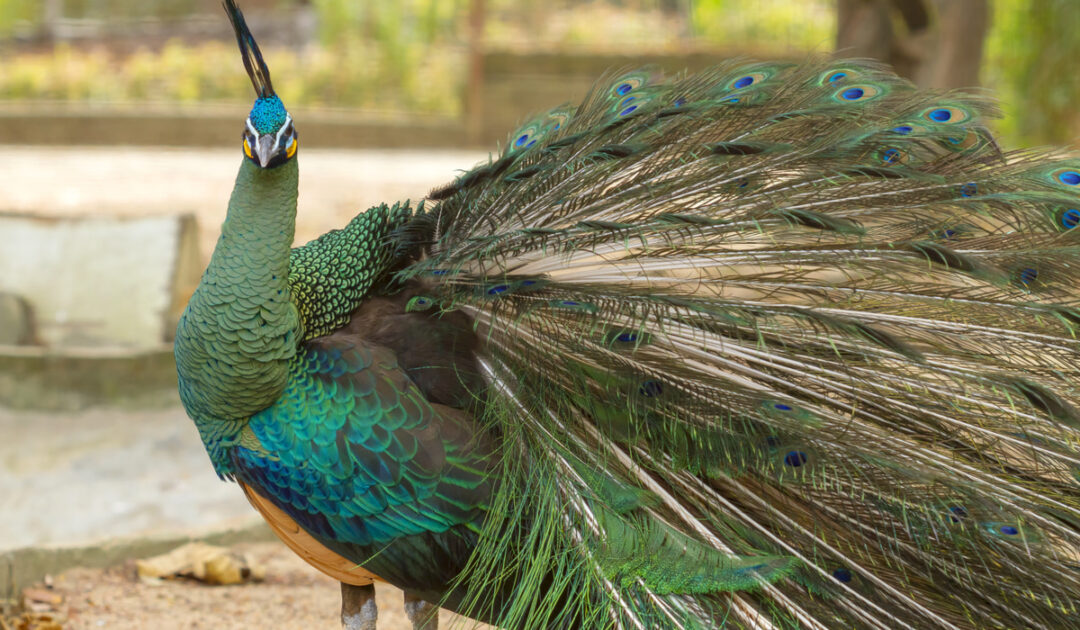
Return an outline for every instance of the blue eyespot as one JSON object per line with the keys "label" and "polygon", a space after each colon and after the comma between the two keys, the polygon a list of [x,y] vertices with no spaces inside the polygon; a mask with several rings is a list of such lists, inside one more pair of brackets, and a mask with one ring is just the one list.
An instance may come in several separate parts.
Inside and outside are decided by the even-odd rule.
{"label": "blue eyespot", "polygon": [[750,76],[745,76],[735,81],[731,86],[736,89],[741,89],[749,86],[754,83],[754,78]]}
{"label": "blue eyespot", "polygon": [[776,409],[782,411],[788,411],[792,410],[792,407],[786,404],[780,403],[776,403],[772,406]]}
{"label": "blue eyespot", "polygon": [[787,453],[784,458],[785,465],[795,468],[803,466],[807,462],[808,458],[805,452],[792,450]]}
{"label": "blue eyespot", "polygon": [[892,129],[892,131],[898,134],[903,135],[907,135],[913,132],[913,127],[906,125],[902,125]]}
{"label": "blue eyespot", "polygon": [[836,72],[828,77],[827,80],[830,83],[834,83],[847,76],[847,72]]}
{"label": "blue eyespot", "polygon": [[860,99],[864,96],[865,92],[862,88],[852,88],[847,90],[845,90],[841,95],[842,99],[851,101]]}
{"label": "blue eyespot", "polygon": [[749,184],[749,180],[745,178],[741,178],[735,182],[737,187],[740,188],[744,188],[748,186]]}
{"label": "blue eyespot", "polygon": [[528,141],[530,136],[527,134],[523,134],[516,139],[515,144],[516,147],[521,147],[525,145]]}
{"label": "blue eyespot", "polygon": [[445,275],[449,273],[449,271],[444,269],[435,269],[430,272],[432,276],[433,275],[440,276]]}
{"label": "blue eyespot", "polygon": [[638,335],[635,333],[620,333],[616,338],[617,341],[625,343],[632,343],[638,341]]}
{"label": "blue eyespot", "polygon": [[633,86],[629,83],[624,83],[617,86],[616,90],[616,94],[621,96],[626,94],[632,90]]}
{"label": "blue eyespot", "polygon": [[1069,186],[1075,186],[1080,185],[1080,173],[1073,171],[1066,171],[1058,174],[1059,181]]}
{"label": "blue eyespot", "polygon": [[685,97],[679,97],[674,101],[673,105],[676,107],[680,107],[684,105],[687,101]]}
{"label": "blue eyespot", "polygon": [[952,118],[952,114],[949,109],[940,108],[931,111],[926,115],[931,119],[937,122],[947,122]]}
{"label": "blue eyespot", "polygon": [[887,149],[882,155],[882,161],[887,164],[894,164],[899,162],[902,158],[902,154],[899,150],[895,149]]}
{"label": "blue eyespot", "polygon": [[430,299],[422,296],[417,296],[410,299],[406,306],[405,311],[408,312],[413,312],[426,310],[435,303]]}
{"label": "blue eyespot", "polygon": [[1034,282],[1035,282],[1038,277],[1038,271],[1033,268],[1026,268],[1021,270],[1018,277],[1018,281],[1025,286],[1028,286]]}
{"label": "blue eyespot", "polygon": [[595,305],[588,303],[584,303],[574,300],[553,300],[547,303],[550,307],[564,309],[568,309],[581,312],[594,313],[598,311]]}
{"label": "blue eyespot", "polygon": [[628,96],[621,102],[620,106],[624,107],[628,105],[638,97],[632,96]]}
{"label": "blue eyespot", "polygon": [[998,528],[999,532],[1005,535],[1010,536],[1015,536],[1019,534],[1019,530],[1015,527],[1010,525],[1003,525]]}
{"label": "blue eyespot", "polygon": [[968,514],[967,510],[961,506],[952,506],[948,508],[950,513],[949,516],[950,521],[954,523],[959,523],[963,519],[967,518]]}
{"label": "blue eyespot", "polygon": [[960,192],[961,196],[966,197],[971,197],[977,194],[978,191],[977,184],[973,182],[968,183],[964,184],[960,187]]}
{"label": "blue eyespot", "polygon": [[497,295],[502,293],[506,291],[510,288],[509,285],[504,284],[500,284],[492,287],[487,290],[488,295]]}
{"label": "blue eyespot", "polygon": [[536,280],[525,280],[521,282],[521,286],[526,287],[531,286],[536,284]]}
{"label": "blue eyespot", "polygon": [[626,116],[630,114],[635,111],[638,107],[637,105],[632,105],[619,113],[619,116]]}
{"label": "blue eyespot", "polygon": [[848,583],[852,581],[853,577],[852,573],[848,569],[844,568],[838,568],[833,571],[832,574],[835,579],[843,583]]}
{"label": "blue eyespot", "polygon": [[1069,209],[1062,213],[1061,220],[1061,225],[1067,229],[1072,229],[1080,225],[1080,210],[1076,209]]}
{"label": "blue eyespot", "polygon": [[651,380],[645,382],[640,386],[639,391],[642,395],[649,398],[658,396],[663,393],[663,385],[659,381]]}

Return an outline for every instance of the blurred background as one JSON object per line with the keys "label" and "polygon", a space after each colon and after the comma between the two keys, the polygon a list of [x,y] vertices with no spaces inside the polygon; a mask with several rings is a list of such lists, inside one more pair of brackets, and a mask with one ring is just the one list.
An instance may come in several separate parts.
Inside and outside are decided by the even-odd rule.
{"label": "blurred background", "polygon": [[[216,618],[197,622],[176,613],[246,603],[229,617],[249,622],[262,613],[273,627],[335,627],[337,589],[269,546],[255,549],[271,569],[261,589],[206,602],[209,590],[141,593],[131,571],[55,575],[76,566],[111,566],[168,549],[189,538],[248,543],[271,539],[235,486],[218,482],[178,399],[171,344],[174,326],[211,253],[241,156],[240,132],[253,95],[219,0],[0,0],[0,400],[0,627],[34,628],[231,626]],[[986,89],[999,100],[1004,117],[994,124],[1004,148],[1075,144],[1080,134],[1080,1],[1063,0],[240,0],[281,95],[297,122],[302,144],[298,243],[345,224],[358,211],[385,200],[416,199],[494,152],[510,130],[532,113],[580,98],[604,71],[652,62],[671,73],[704,68],[723,58],[797,59],[834,54],[879,58],[922,87]]]}

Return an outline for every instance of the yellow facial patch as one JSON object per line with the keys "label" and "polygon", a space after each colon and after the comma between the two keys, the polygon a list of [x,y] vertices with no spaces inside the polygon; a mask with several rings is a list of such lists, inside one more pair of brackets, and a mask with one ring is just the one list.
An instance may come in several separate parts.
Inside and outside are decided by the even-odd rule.
{"label": "yellow facial patch", "polygon": [[253,159],[252,151],[249,143],[246,137],[243,140],[243,149],[245,154],[248,159]]}
{"label": "yellow facial patch", "polygon": [[298,138],[294,138],[292,143],[287,149],[286,154],[287,158],[291,159],[296,153],[298,149],[299,142]]}

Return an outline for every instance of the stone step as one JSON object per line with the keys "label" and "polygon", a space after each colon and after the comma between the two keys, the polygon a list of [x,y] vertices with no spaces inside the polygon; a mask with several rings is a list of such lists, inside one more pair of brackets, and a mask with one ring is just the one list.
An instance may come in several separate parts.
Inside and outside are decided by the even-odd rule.
{"label": "stone step", "polygon": [[32,326],[40,343],[49,347],[94,346],[155,347],[172,339],[179,316],[201,274],[196,219],[191,215],[143,217],[52,217],[40,215],[0,214],[0,290],[24,300],[34,315]]}

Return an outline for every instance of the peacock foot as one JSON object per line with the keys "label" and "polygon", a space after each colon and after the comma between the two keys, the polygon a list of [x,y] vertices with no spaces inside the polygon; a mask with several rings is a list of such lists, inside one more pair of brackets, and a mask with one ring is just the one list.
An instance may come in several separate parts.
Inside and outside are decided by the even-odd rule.
{"label": "peacock foot", "polygon": [[342,582],[341,587],[342,597],[341,618],[343,630],[376,630],[377,611],[374,585],[356,586]]}
{"label": "peacock foot", "polygon": [[438,607],[405,591],[404,598],[404,606],[406,614],[413,625],[413,630],[438,630]]}

